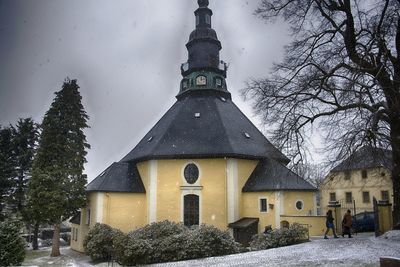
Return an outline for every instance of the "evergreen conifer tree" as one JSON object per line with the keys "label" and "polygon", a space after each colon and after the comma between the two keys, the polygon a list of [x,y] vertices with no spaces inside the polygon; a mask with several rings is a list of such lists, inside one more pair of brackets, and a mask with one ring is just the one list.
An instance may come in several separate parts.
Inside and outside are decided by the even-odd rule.
{"label": "evergreen conifer tree", "polygon": [[13,184],[13,178],[15,175],[15,159],[12,144],[12,131],[10,127],[4,128],[0,127],[0,221],[4,221],[6,217],[5,210],[10,195]]}
{"label": "evergreen conifer tree", "polygon": [[13,148],[15,155],[16,173],[16,177],[14,181],[14,186],[12,194],[12,199],[14,203],[14,207],[16,211],[20,214],[22,214],[25,203],[25,198],[27,191],[27,185],[30,177],[30,173],[35,152],[35,147],[38,139],[38,135],[37,126],[31,118],[27,118],[25,119],[21,119],[17,122],[16,127],[12,127],[13,137],[12,144],[13,142]]}
{"label": "evergreen conifer tree", "polygon": [[75,214],[77,210],[85,205],[85,192],[86,176],[82,173],[84,167],[86,152],[90,147],[87,142],[83,130],[88,127],[87,123],[88,117],[81,102],[81,98],[76,80],[72,80],[66,79],[60,91],[55,93],[56,96],[50,108],[45,115],[42,124],[42,130],[36,157],[35,158],[32,171],[32,177],[29,186],[29,198],[28,203],[29,209],[39,217],[45,219],[46,222],[54,225],[54,231],[51,256],[60,256],[59,246],[60,223]]}

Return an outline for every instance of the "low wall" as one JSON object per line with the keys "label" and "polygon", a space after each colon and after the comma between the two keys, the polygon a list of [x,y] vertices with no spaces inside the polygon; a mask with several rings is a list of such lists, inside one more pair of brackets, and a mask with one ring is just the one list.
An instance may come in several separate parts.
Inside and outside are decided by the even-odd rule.
{"label": "low wall", "polygon": [[288,215],[281,215],[280,217],[280,221],[286,221],[290,224],[297,223],[305,225],[307,225],[309,229],[309,235],[312,236],[323,236],[326,229],[326,216],[310,216]]}

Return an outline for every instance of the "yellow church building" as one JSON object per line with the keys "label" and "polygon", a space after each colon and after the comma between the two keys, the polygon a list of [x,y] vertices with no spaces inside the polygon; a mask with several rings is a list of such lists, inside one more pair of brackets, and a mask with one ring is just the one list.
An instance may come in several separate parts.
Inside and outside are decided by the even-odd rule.
{"label": "yellow church building", "polygon": [[212,12],[208,7],[208,0],[198,0],[199,8],[195,11],[196,27],[192,33],[186,46],[188,50],[188,61],[181,66],[182,80],[176,102],[132,150],[118,162],[114,163],[87,185],[87,206],[81,209],[81,213],[72,219],[72,235],[71,248],[83,252],[83,241],[89,229],[96,223],[104,223],[126,232],[139,228],[151,223],[166,220],[183,223],[188,226],[204,224],[213,225],[223,230],[229,230],[238,242],[247,243],[252,235],[263,231],[267,225],[278,228],[289,223],[298,222],[310,225],[310,234],[323,234],[325,218],[316,216],[316,188],[287,168],[289,159],[270,143],[265,137],[235,105],[227,88],[226,79],[227,65],[218,57],[222,47],[216,33],[211,27]]}

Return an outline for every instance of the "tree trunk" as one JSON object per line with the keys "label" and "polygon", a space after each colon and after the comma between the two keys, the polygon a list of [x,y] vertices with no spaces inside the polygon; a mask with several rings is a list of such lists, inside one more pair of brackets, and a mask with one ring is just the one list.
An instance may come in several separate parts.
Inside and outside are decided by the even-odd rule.
{"label": "tree trunk", "polygon": [[52,246],[51,257],[56,257],[60,256],[60,223],[58,223],[54,225],[54,231],[52,241]]}
{"label": "tree trunk", "polygon": [[391,131],[392,139],[392,146],[393,166],[392,172],[393,192],[393,225],[395,226],[400,223],[400,124],[392,127]]}
{"label": "tree trunk", "polygon": [[33,250],[38,250],[38,240],[39,224],[37,223],[35,223],[33,232],[32,247]]}

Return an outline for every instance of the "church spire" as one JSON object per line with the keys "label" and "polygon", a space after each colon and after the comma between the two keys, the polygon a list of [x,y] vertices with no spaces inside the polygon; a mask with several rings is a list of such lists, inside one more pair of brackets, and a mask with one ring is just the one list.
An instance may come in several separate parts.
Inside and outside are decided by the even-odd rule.
{"label": "church spire", "polygon": [[183,78],[181,84],[180,92],[178,96],[186,92],[202,90],[214,90],[226,92],[228,94],[225,81],[227,66],[219,57],[219,52],[222,48],[221,44],[214,29],[212,29],[211,18],[213,14],[212,10],[208,8],[209,2],[208,0],[198,0],[198,9],[194,12],[196,20],[196,27],[190,35],[189,41],[186,45],[188,52],[188,61],[181,66],[181,71]]}

